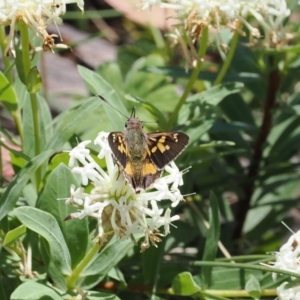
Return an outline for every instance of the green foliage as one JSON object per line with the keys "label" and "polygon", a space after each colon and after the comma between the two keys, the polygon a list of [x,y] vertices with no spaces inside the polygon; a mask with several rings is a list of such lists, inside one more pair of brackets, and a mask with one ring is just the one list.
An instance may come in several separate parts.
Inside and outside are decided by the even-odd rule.
{"label": "green foliage", "polygon": [[201,287],[197,285],[197,284],[194,280],[191,273],[187,272],[179,273],[173,281],[172,288],[173,290],[176,295],[186,296],[190,296],[197,293],[197,292],[201,291]]}
{"label": "green foliage", "polygon": [[58,294],[52,289],[42,284],[33,281],[29,281],[21,284],[12,294],[10,299],[16,300],[35,299],[44,299],[42,298],[49,299],[58,300],[62,297]]}
{"label": "green foliage", "polygon": [[65,275],[69,274],[71,272],[71,268],[70,264],[71,260],[69,251],[61,231],[54,217],[48,213],[31,207],[18,207],[14,212],[17,218],[28,228],[33,231],[37,233],[41,236],[46,239],[49,244],[51,258],[56,266],[59,268],[61,273]]}
{"label": "green foliage", "polygon": [[41,76],[38,71],[36,67],[34,67],[30,69],[27,79],[27,89],[29,93],[37,93],[41,88],[42,84],[42,80]]}
{"label": "green foliage", "polygon": [[[0,216],[0,299],[74,299],[79,294],[89,299],[139,299],[140,293],[159,299],[171,299],[177,295],[202,299],[275,299],[277,287],[283,282],[290,281],[290,273],[278,270],[278,280],[272,280],[271,268],[265,265],[276,258],[264,253],[278,251],[287,232],[280,222],[284,221],[292,227],[295,220],[290,213],[299,203],[300,100],[299,85],[299,41],[282,49],[250,49],[241,38],[225,76],[220,84],[214,84],[226,62],[209,61],[209,53],[218,54],[214,48],[210,47],[206,58],[173,122],[170,119],[192,77],[193,70],[185,71],[184,62],[174,63],[177,52],[163,43],[157,48],[158,30],[141,29],[132,44],[119,47],[117,61],[102,64],[94,71],[80,65],[77,69],[91,96],[75,103],[71,107],[53,117],[48,103],[44,97],[41,75],[31,58],[25,55],[19,41],[15,45],[16,55],[11,67],[18,76],[12,82],[9,78],[10,68],[0,73],[0,101],[6,115],[11,117],[16,126],[17,136],[2,127],[0,145],[8,149],[15,177],[1,187]],[[138,118],[142,120],[146,132],[171,130],[184,132],[190,136],[189,145],[175,162],[181,171],[192,166],[184,175],[184,185],[179,188],[185,199],[171,213],[180,215],[181,220],[175,222],[169,235],[163,237],[157,248],[151,247],[141,254],[139,249],[141,234],[125,240],[113,237],[100,246],[96,239],[98,227],[94,219],[72,219],[77,209],[64,203],[70,196],[70,186],[80,186],[80,182],[67,166],[69,157],[65,150],[69,150],[83,140],[94,140],[99,131],[122,131],[126,120],[122,114],[129,117],[132,106],[136,107]],[[166,210],[171,205],[162,200],[158,205]],[[99,95],[105,98],[118,112],[101,100]],[[91,143],[91,156],[99,160]]]}

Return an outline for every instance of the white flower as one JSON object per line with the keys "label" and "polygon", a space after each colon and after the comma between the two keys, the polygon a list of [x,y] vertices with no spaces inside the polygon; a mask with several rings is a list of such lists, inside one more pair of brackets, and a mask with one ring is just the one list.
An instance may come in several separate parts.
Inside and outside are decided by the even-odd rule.
{"label": "white flower", "polygon": [[[151,242],[156,247],[156,243],[161,241],[160,237],[168,234],[170,230],[170,224],[179,219],[179,215],[171,216],[171,211],[168,207],[165,211],[157,206],[157,202],[164,200],[171,200],[174,208],[183,198],[178,187],[183,184],[182,173],[173,162],[166,167],[167,175],[157,180],[152,186],[150,191],[140,191],[136,193],[126,180],[120,167],[114,162],[111,151],[107,139],[108,133],[101,132],[95,140],[95,144],[100,146],[99,158],[105,159],[107,172],[98,165],[92,157],[89,150],[85,148],[90,141],[81,142],[80,144],[69,152],[70,157],[70,161],[69,165],[74,173],[80,174],[82,185],[86,186],[90,182],[93,186],[89,193],[85,193],[83,188],[78,188],[76,191],[74,186],[71,186],[71,197],[67,199],[66,204],[70,204],[75,206],[79,209],[77,213],[73,213],[67,218],[83,218],[87,216],[93,217],[98,220],[98,238],[105,241],[109,235],[115,234],[120,238],[128,238],[137,233],[144,233],[145,239],[141,246],[141,252],[149,247]],[[164,226],[164,235],[159,230],[160,226]]]}
{"label": "white flower", "polygon": [[227,25],[228,23],[237,19],[245,18],[248,16],[253,16],[256,18],[257,14],[284,18],[290,14],[290,11],[287,7],[285,0],[254,0],[250,1],[244,0],[161,0],[143,0],[143,9],[157,5],[163,8],[167,8],[175,10],[177,13],[177,17],[185,19],[192,14],[196,17],[194,21],[190,19],[195,25],[197,21],[200,22],[205,22],[212,24]]}
{"label": "white flower", "polygon": [[[169,35],[177,42],[179,42],[183,50],[186,60],[189,65],[195,65],[195,61],[199,60],[194,44],[195,40],[201,36],[203,28],[208,26],[217,30],[217,41],[222,49],[226,49],[227,45],[222,42],[220,31],[223,26],[233,31],[236,31],[243,35],[246,35],[241,29],[240,23],[245,25],[249,30],[251,39],[255,37],[255,42],[261,44],[265,47],[270,47],[274,48],[283,46],[292,38],[291,34],[285,32],[283,24],[284,19],[290,15],[290,9],[287,7],[286,0],[185,0],[142,0],[142,9],[150,8],[155,5],[174,10],[177,14],[173,16],[178,22],[177,27],[174,33]],[[256,19],[257,27],[253,27],[247,20],[248,17]],[[261,34],[258,27],[263,28]],[[189,47],[186,46],[185,41],[186,39]],[[216,36],[212,33],[211,37]]]}
{"label": "white flower", "polygon": [[83,203],[83,201],[81,199],[85,198],[86,194],[84,193],[84,189],[81,187],[80,187],[75,190],[75,185],[72,184],[70,189],[71,191],[71,197],[67,199],[65,203],[68,204],[72,204],[74,203],[78,205],[82,205]]}
{"label": "white flower", "polygon": [[0,0],[0,25],[10,25],[10,31],[8,41],[8,46],[10,49],[15,29],[15,24],[21,20],[43,41],[43,50],[52,50],[54,43],[54,38],[57,35],[49,35],[45,29],[52,23],[61,24],[62,21],[59,15],[63,15],[66,11],[66,4],[73,3],[77,3],[78,7],[83,10],[84,0],[12,0]]}
{"label": "white flower", "polygon": [[75,165],[76,160],[77,160],[83,165],[84,165],[89,162],[92,161],[91,157],[89,156],[90,150],[85,148],[91,141],[89,140],[87,141],[85,141],[78,144],[79,145],[69,152],[70,158],[69,163],[69,167],[74,167]]}
{"label": "white flower", "polygon": [[[299,274],[300,270],[300,230],[298,232],[292,235],[289,239],[286,244],[285,244],[280,248],[279,252],[275,253],[276,257],[276,261],[273,266],[276,268],[297,273]],[[285,288],[287,282],[283,282],[277,289],[277,293],[280,300],[296,300],[300,299],[300,285],[289,288]],[[273,279],[275,280],[278,274],[273,273]],[[292,279],[295,280],[294,276]]]}
{"label": "white flower", "polygon": [[292,288],[285,288],[285,286],[289,283],[285,282],[284,282],[277,288],[277,292],[278,298],[280,300],[299,300],[300,298],[300,286],[296,286]]}

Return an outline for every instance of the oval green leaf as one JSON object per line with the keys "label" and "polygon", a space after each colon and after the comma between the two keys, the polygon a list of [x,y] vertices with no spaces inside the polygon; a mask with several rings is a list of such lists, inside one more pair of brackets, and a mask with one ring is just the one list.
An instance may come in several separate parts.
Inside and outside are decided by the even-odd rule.
{"label": "oval green leaf", "polygon": [[175,277],[172,283],[172,288],[174,292],[176,295],[185,296],[190,296],[200,291],[201,289],[194,280],[191,273],[187,272],[182,272]]}
{"label": "oval green leaf", "polygon": [[[127,110],[125,106],[120,98],[116,92],[112,87],[103,77],[96,73],[88,69],[78,65],[78,70],[80,74],[91,91],[96,95],[100,95],[104,97],[107,101],[117,109],[126,115],[127,115]],[[103,107],[108,117],[111,121],[115,127],[120,129],[124,127],[124,117],[106,104],[104,103]],[[98,101],[103,103],[100,97]]]}
{"label": "oval green leaf", "polygon": [[40,74],[36,66],[34,67],[32,67],[27,77],[27,82],[26,86],[29,93],[37,93],[40,89],[42,85],[42,79]]}
{"label": "oval green leaf", "polygon": [[65,205],[65,200],[57,200],[60,199],[66,199],[70,197],[70,188],[72,184],[77,185],[77,183],[72,172],[68,167],[61,163],[49,176],[39,200],[40,202],[40,208],[54,216],[61,229],[70,252],[72,259],[72,266],[75,266],[82,259],[86,252],[89,240],[88,222],[86,217],[82,220],[76,219],[65,221],[63,220],[73,212],[78,210],[70,205]]}
{"label": "oval green leaf", "polygon": [[199,93],[192,96],[187,99],[187,102],[191,102],[198,101],[201,103],[205,103],[213,106],[217,106],[226,96],[236,93],[240,92],[241,90],[244,86],[244,84],[237,82],[226,82],[228,83],[223,83],[215,86],[205,91]]}
{"label": "oval green leaf", "polygon": [[16,209],[15,208],[14,212],[18,219],[28,228],[37,233],[43,237],[48,241],[50,250],[50,256],[55,265],[58,267],[62,274],[67,275],[71,274],[71,261],[70,254],[63,236],[58,224],[54,217],[48,213],[35,208],[29,207],[20,207]]}
{"label": "oval green leaf", "polygon": [[3,242],[3,246],[5,247],[9,245],[15,241],[19,238],[24,234],[26,233],[26,227],[23,225],[20,226],[11,230],[6,234]]}
{"label": "oval green leaf", "polygon": [[18,107],[18,103],[17,96],[13,88],[3,73],[0,70],[0,100],[7,108],[10,112],[16,111]]}
{"label": "oval green leaf", "polygon": [[86,276],[86,278],[82,283],[81,287],[85,289],[90,289],[103,279],[112,268],[117,265],[134,245],[131,240],[128,239],[123,241],[119,240],[114,242],[105,248],[98,256],[95,260],[91,262],[83,272],[81,276],[82,277]]}
{"label": "oval green leaf", "polygon": [[42,153],[27,163],[25,167],[17,174],[13,180],[9,185],[3,195],[1,199],[0,208],[0,220],[7,215],[9,211],[13,209],[14,206],[18,200],[23,190],[27,183],[38,167],[44,163],[51,155],[53,151],[47,151]]}
{"label": "oval green leaf", "polygon": [[248,281],[246,282],[245,289],[253,299],[259,299],[261,296],[261,289],[260,284],[256,277],[252,275],[251,275]]}
{"label": "oval green leaf", "polygon": [[28,281],[23,283],[15,289],[10,298],[12,300],[32,300],[36,299],[36,300],[40,299],[55,300],[62,300],[61,296],[57,294],[54,290],[47,286],[34,281]]}
{"label": "oval green leaf", "polygon": [[[210,226],[207,232],[207,239],[206,239],[204,251],[203,256],[203,261],[214,261],[217,253],[218,247],[218,243],[220,235],[220,223],[219,216],[218,201],[214,193],[210,191],[210,199],[209,218],[209,222]],[[208,286],[209,286],[211,282],[211,272],[212,268],[209,266],[203,266],[202,272],[207,287]]]}
{"label": "oval green leaf", "polygon": [[49,140],[49,141],[45,147],[45,149],[52,149],[60,151],[64,144],[69,140],[79,127],[82,124],[86,121],[91,112],[93,112],[99,106],[104,103],[99,98],[94,97],[87,100],[78,106],[74,107],[68,111],[58,116],[55,120],[57,126],[55,131]]}

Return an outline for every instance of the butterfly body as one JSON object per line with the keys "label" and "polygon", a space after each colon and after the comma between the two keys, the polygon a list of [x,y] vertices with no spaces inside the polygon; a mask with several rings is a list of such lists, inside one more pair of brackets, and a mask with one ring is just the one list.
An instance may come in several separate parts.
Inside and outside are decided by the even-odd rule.
{"label": "butterfly body", "polygon": [[124,132],[111,132],[108,137],[109,144],[115,158],[124,171],[124,176],[135,191],[145,190],[149,187],[161,176],[165,166],[177,157],[183,150],[186,146],[189,140],[188,136],[180,132],[164,132],[146,133],[143,129],[142,122],[137,118],[131,116],[126,123]]}
{"label": "butterfly body", "polygon": [[141,125],[141,120],[134,118],[130,118],[127,124],[127,128],[124,132],[124,143],[127,150],[127,159],[125,167],[125,176],[134,188],[134,189],[141,188],[148,185],[143,181],[144,177],[143,172],[144,167],[147,162],[148,158],[148,153],[144,150],[148,148],[147,143],[147,136],[143,129]]}

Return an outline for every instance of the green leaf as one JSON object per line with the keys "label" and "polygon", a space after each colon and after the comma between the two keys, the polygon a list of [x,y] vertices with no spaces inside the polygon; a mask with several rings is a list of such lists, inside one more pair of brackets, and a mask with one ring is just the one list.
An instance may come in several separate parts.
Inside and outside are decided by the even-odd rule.
{"label": "green leaf", "polygon": [[190,124],[187,128],[185,132],[189,137],[190,139],[189,144],[193,144],[194,142],[199,141],[200,137],[208,132],[211,127],[213,126],[214,122],[214,120],[205,120],[201,119],[199,120],[194,122]]}
{"label": "green leaf", "polygon": [[86,276],[86,277],[81,286],[82,288],[89,289],[93,287],[105,277],[108,272],[120,262],[123,257],[127,255],[128,251],[134,246],[133,242],[128,239],[122,241],[120,240],[116,241],[109,245],[99,254],[95,260],[91,262],[83,272],[81,276]]}
{"label": "green leaf", "polygon": [[31,68],[27,77],[27,82],[26,86],[29,93],[37,93],[40,89],[42,85],[42,79],[40,74],[36,66]]}
{"label": "green leaf", "polygon": [[44,263],[47,270],[47,273],[51,278],[53,282],[56,287],[63,291],[67,290],[66,278],[65,277],[61,272],[59,268],[54,264],[53,260],[51,260],[49,246],[48,242],[44,239],[42,239],[40,245],[40,252],[42,259],[43,263]]}
{"label": "green leaf", "polygon": [[100,300],[98,299],[105,300],[120,300],[120,298],[115,295],[108,292],[103,292],[89,291],[87,296],[86,299],[87,300]]}
{"label": "green leaf", "polygon": [[[211,190],[210,194],[210,198],[209,219],[209,223],[210,225],[207,232],[207,236],[205,244],[203,256],[202,261],[214,261],[217,253],[218,247],[218,243],[220,236],[220,225],[218,205],[218,201],[214,193]],[[211,282],[211,272],[212,268],[208,266],[203,266],[202,272],[206,286],[209,286]]]}
{"label": "green leaf", "polygon": [[20,226],[11,230],[6,234],[4,239],[3,244],[4,247],[8,246],[12,243],[16,241],[18,239],[23,235],[26,233],[26,227],[23,225]]}
{"label": "green leaf", "polygon": [[256,277],[252,275],[251,275],[248,281],[246,282],[245,289],[253,299],[259,299],[261,296],[261,289],[260,284]]}
{"label": "green leaf", "polygon": [[187,272],[182,272],[175,277],[172,284],[172,288],[174,292],[176,295],[185,296],[190,296],[200,291],[201,291],[201,287],[197,285],[197,284],[194,280],[191,273]]}
{"label": "green leaf", "polygon": [[[197,238],[197,231],[192,224],[187,223],[189,222],[178,220],[180,221],[176,221],[176,228],[172,229],[170,234],[165,238],[165,252],[169,252],[172,249],[176,247],[180,244],[188,245],[191,242]],[[188,232],[190,234],[185,234]]]}
{"label": "green leaf", "polygon": [[[33,123],[32,107],[30,99],[26,92],[27,96],[25,96],[26,100],[23,107],[23,116],[22,120],[23,122],[24,134],[23,151],[27,156],[31,157],[31,158],[35,156],[35,143],[36,139],[35,134]],[[52,133],[52,129],[51,124],[52,119],[48,104],[44,98],[38,95],[37,96],[39,125],[40,131],[40,143],[43,150],[49,140]]]}
{"label": "green leaf", "polygon": [[[281,151],[283,145],[289,137],[293,134],[295,130],[299,128],[300,123],[300,119],[298,115],[294,115],[273,126],[272,130],[269,135],[268,138],[267,142],[269,146],[266,149],[264,153],[265,157],[270,155],[274,156]],[[280,154],[279,157],[280,159]]]}
{"label": "green leaf", "polygon": [[45,147],[45,149],[52,149],[56,151],[60,151],[64,145],[72,136],[80,126],[84,124],[89,115],[99,106],[103,104],[103,102],[94,97],[88,100],[87,100],[80,105],[75,107],[64,113],[60,115],[54,120],[57,124],[55,131],[49,141]]}
{"label": "green leaf", "polygon": [[187,103],[189,102],[193,102],[198,101],[201,103],[205,103],[213,106],[217,106],[226,96],[236,93],[240,92],[241,90],[244,86],[242,83],[232,82],[226,82],[228,83],[223,83],[213,87],[205,91],[199,93],[192,96],[187,99]]}
{"label": "green leaf", "polygon": [[41,141],[40,141],[42,149],[42,150],[46,150],[45,145],[49,142],[50,138],[53,133],[52,122],[52,117],[49,105],[45,99],[45,98],[39,95],[37,95],[38,103],[39,118],[40,128],[40,137]]}
{"label": "green leaf", "polygon": [[124,89],[123,77],[122,72],[120,68],[120,64],[117,62],[108,62],[100,65],[97,71],[98,74],[107,81],[111,85],[114,90],[120,93],[123,93]]}
{"label": "green leaf", "polygon": [[24,105],[27,100],[28,96],[29,96],[25,85],[22,82],[19,77],[15,77],[14,80],[13,87],[17,97],[19,104],[18,103],[19,109],[22,109]]}
{"label": "green leaf", "polygon": [[14,48],[16,53],[15,58],[16,67],[19,79],[20,79],[22,83],[26,86],[26,80],[27,74],[25,74],[25,68],[23,63],[23,59],[21,43],[21,39],[18,39],[16,44]]}
{"label": "green leaf", "polygon": [[52,300],[62,300],[61,296],[48,286],[39,283],[32,280],[33,281],[28,281],[23,283],[15,289],[10,298],[12,300],[39,300],[43,299]]}
{"label": "green leaf", "polygon": [[19,198],[24,188],[31,177],[39,166],[41,165],[51,156],[52,152],[50,151],[46,151],[37,156],[26,164],[26,166],[17,174],[13,180],[8,186],[1,199],[0,208],[0,220],[8,214],[10,210],[12,210]]}
{"label": "green leaf", "polygon": [[89,240],[88,233],[89,233],[88,228],[87,218],[80,220],[76,219],[65,221],[63,220],[73,212],[78,210],[70,205],[65,205],[65,200],[57,200],[60,199],[66,199],[70,197],[70,188],[72,184],[76,186],[78,184],[69,168],[62,164],[61,164],[49,175],[42,194],[40,197],[40,209],[49,213],[55,218],[61,229],[71,255],[72,261],[72,266],[76,266],[86,253]]}
{"label": "green leaf", "polygon": [[[98,74],[88,69],[78,65],[78,70],[80,74],[91,91],[93,93],[96,95],[100,95],[104,97],[107,101],[117,109],[126,115],[127,114],[127,110],[119,96],[113,89],[109,83],[102,77]],[[124,128],[124,117],[120,114],[116,112],[113,108],[106,104],[103,107],[109,119],[113,124],[115,128]],[[98,99],[99,103],[104,103],[99,97]],[[94,97],[95,103],[96,101]]]}
{"label": "green leaf", "polygon": [[142,261],[144,280],[144,284],[148,284],[152,286],[154,285],[154,289],[156,288],[157,282],[157,278],[158,278],[164,252],[165,240],[163,242],[159,244],[157,248],[155,247],[151,247],[145,251],[142,255]]}
{"label": "green leaf", "polygon": [[292,52],[299,53],[300,49],[300,45],[296,44],[298,45],[284,46],[277,49],[269,48],[267,49],[266,47],[266,53],[271,54],[276,53],[280,54],[278,53],[283,53],[287,52],[292,53]]}
{"label": "green leaf", "polygon": [[157,87],[162,86],[166,81],[166,76],[158,74],[148,73],[141,71],[144,67],[162,65],[164,64],[164,59],[160,55],[152,54],[145,57],[141,57],[134,62],[129,71],[126,75],[125,82],[125,86],[126,90],[129,94],[137,96],[143,98],[149,94],[157,89]]}
{"label": "green leaf", "polygon": [[25,100],[22,112],[22,122],[24,134],[23,132],[24,139],[23,144],[23,153],[32,159],[35,155],[35,138],[33,122],[32,108],[30,98],[28,93],[27,92],[24,96]]}
{"label": "green leaf", "polygon": [[165,117],[159,109],[154,105],[152,103],[143,101],[136,97],[126,94],[125,96],[127,100],[137,103],[141,103],[143,107],[147,109],[151,114],[151,115],[155,117],[159,123],[159,127],[163,129],[166,128],[167,128],[167,121]]}
{"label": "green leaf", "polygon": [[19,220],[28,228],[37,233],[43,237],[48,241],[50,250],[50,255],[51,259],[64,275],[69,275],[71,272],[71,261],[70,254],[68,250],[67,246],[61,231],[54,217],[48,213],[35,208],[29,207],[20,207],[16,209],[15,208],[14,212]]}
{"label": "green leaf", "polygon": [[[149,67],[146,67],[142,69],[142,71],[154,73],[158,74],[162,74],[167,76],[171,76],[177,78],[190,78],[192,72],[191,70],[187,72],[186,72],[184,68],[180,67],[160,67],[153,66]],[[244,72],[231,72],[225,75],[224,81],[229,81],[250,82],[262,80],[260,75],[256,73]],[[217,77],[217,73],[207,72],[200,72],[198,78],[202,80],[205,80],[213,82]]]}
{"label": "green leaf", "polygon": [[10,151],[9,156],[10,156],[10,160],[15,173],[16,174],[18,174],[21,169],[23,169],[30,160],[31,159],[22,152],[14,151]]}
{"label": "green leaf", "polygon": [[102,251],[99,254],[95,261],[92,262],[84,271],[82,275],[87,276],[99,274],[104,274],[104,275],[120,261],[134,245],[132,241],[129,239],[123,241],[119,240],[113,242],[109,245]]}
{"label": "green leaf", "polygon": [[5,292],[3,278],[1,272],[0,274],[0,299],[4,300],[8,300],[8,297],[6,297],[6,293]]}
{"label": "green leaf", "polygon": [[7,108],[10,112],[16,111],[18,108],[18,103],[17,96],[15,92],[13,87],[12,87],[4,74],[0,71],[0,100]]}
{"label": "green leaf", "polygon": [[[262,230],[271,224],[273,224],[273,226],[279,222],[277,221],[274,215],[277,208],[271,205],[264,205],[266,206],[255,207],[249,210],[247,216],[246,221],[244,225],[243,230],[249,237],[258,237],[258,234],[262,232]],[[275,195],[272,191],[268,196]],[[253,231],[252,233],[251,235],[251,231]]]}
{"label": "green leaf", "polygon": [[154,106],[161,112],[169,112],[167,113],[173,112],[175,104],[178,102],[179,96],[177,90],[176,92],[177,87],[176,85],[170,84],[166,84],[161,87],[157,88],[156,88],[149,92],[144,99],[146,102],[150,103]]}
{"label": "green leaf", "polygon": [[253,126],[245,124],[246,123],[240,123],[234,122],[228,123],[224,120],[216,120],[213,125],[209,132],[213,137],[214,139],[219,140],[231,141],[235,143],[237,149],[243,149],[244,151],[248,151],[250,157],[250,151],[251,151],[249,143],[242,137],[241,132],[242,131],[249,133],[251,133],[255,132],[255,128]]}
{"label": "green leaf", "polygon": [[236,121],[249,124],[253,126],[254,128],[255,124],[254,118],[253,116],[250,108],[248,104],[247,105],[240,94],[236,94],[232,95],[231,93],[230,97],[227,97],[220,102],[220,106],[222,110],[232,121]]}
{"label": "green leaf", "polygon": [[112,268],[108,273],[108,276],[112,279],[113,279],[119,282],[123,287],[127,286],[126,281],[122,272],[118,267],[116,267]]}
{"label": "green leaf", "polygon": [[222,290],[240,290],[244,289],[249,276],[254,276],[259,280],[263,279],[265,275],[263,271],[256,270],[252,270],[233,268],[217,267],[219,268],[213,268],[212,275],[212,283],[209,289]]}

